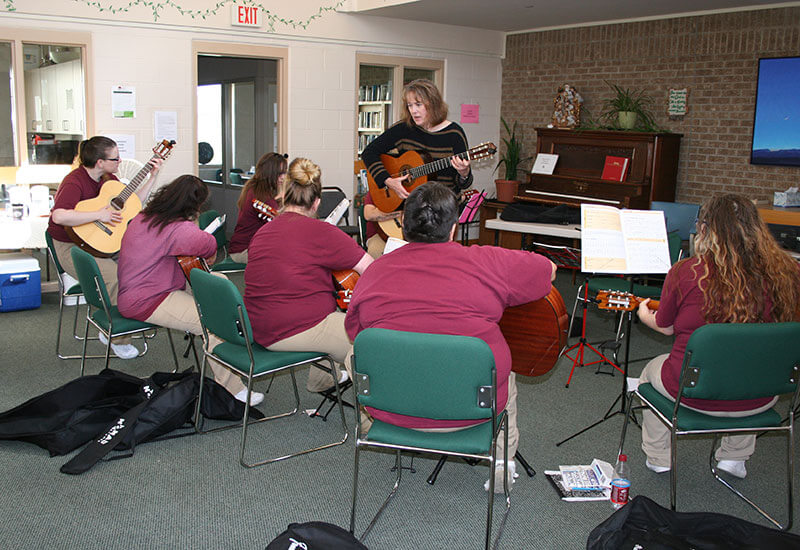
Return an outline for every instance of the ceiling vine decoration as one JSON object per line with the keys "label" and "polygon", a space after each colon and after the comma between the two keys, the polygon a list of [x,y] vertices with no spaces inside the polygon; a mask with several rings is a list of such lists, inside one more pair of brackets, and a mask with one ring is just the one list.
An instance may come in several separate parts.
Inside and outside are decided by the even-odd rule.
{"label": "ceiling vine decoration", "polygon": [[[104,12],[112,14],[125,13],[135,7],[145,7],[152,11],[154,21],[158,21],[161,13],[167,9],[172,9],[183,15],[195,20],[217,15],[224,6],[237,3],[237,0],[218,0],[213,7],[205,9],[195,9],[183,6],[172,0],[131,0],[126,3],[115,4],[111,2],[104,2],[97,0],[72,0],[94,8],[99,12]],[[320,18],[328,12],[334,11],[343,5],[346,0],[338,0],[332,5],[319,7],[316,13],[303,20],[287,19],[275,14],[261,3],[250,0],[238,0],[239,4],[258,8],[267,22],[266,32],[275,32],[276,25],[281,25],[295,29],[299,28],[306,29],[311,22]],[[15,0],[3,0],[6,11],[16,11]],[[191,4],[193,0],[183,0]]]}

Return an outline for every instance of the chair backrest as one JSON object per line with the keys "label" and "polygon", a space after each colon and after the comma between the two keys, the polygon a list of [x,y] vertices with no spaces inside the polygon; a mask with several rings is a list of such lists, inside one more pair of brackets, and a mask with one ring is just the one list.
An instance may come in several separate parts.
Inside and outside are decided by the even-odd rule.
{"label": "chair backrest", "polygon": [[[741,323],[707,324],[694,331],[689,340],[684,359],[682,375],[683,395],[689,398],[723,400],[735,400],[754,399],[796,392],[800,370],[800,322],[782,323]],[[693,377],[696,381],[691,385]]]}
{"label": "chair backrest", "polygon": [[[211,222],[219,216],[218,211],[213,209],[202,212],[198,217],[198,224],[201,229],[205,229]],[[214,236],[217,242],[217,248],[220,249],[227,245],[227,237],[225,229],[226,228],[227,220],[214,232]]]}
{"label": "chair backrest", "polygon": [[[104,309],[111,306],[111,302],[104,279],[93,256],[76,246],[71,248],[71,255],[78,279],[86,301],[94,307]],[[94,284],[96,279],[100,285]],[[99,286],[99,294],[96,286]]]}
{"label": "chair backrest", "polygon": [[678,231],[672,231],[667,234],[668,245],[671,263],[674,264],[681,259],[682,245],[682,240]]}
{"label": "chair backrest", "polygon": [[696,219],[699,212],[700,205],[687,203],[656,201],[651,201],[651,210],[660,210],[664,212],[668,232],[677,231],[681,239],[685,241],[689,240],[690,234],[694,232]]}
{"label": "chair backrest", "polygon": [[[201,322],[209,332],[213,333],[229,343],[246,346],[248,341],[253,343],[252,330],[242,296],[237,287],[231,281],[224,277],[217,276],[195,268],[190,272],[190,279],[193,293],[200,315]],[[239,306],[244,314],[244,326],[240,325]]]}
{"label": "chair backrest", "polygon": [[45,238],[49,254],[56,268],[57,274],[61,275],[65,272],[59,260],[54,246],[52,237],[47,229],[45,232]]}
{"label": "chair backrest", "polygon": [[[432,419],[468,420],[492,418],[491,398],[492,390],[487,390],[488,408],[479,406],[478,387],[491,388],[495,383],[495,369],[494,358],[490,348],[484,341],[473,337],[406,332],[375,328],[370,328],[359,333],[354,342],[354,365],[359,391],[358,400],[360,404],[388,412]],[[363,395],[364,384],[359,375],[369,375],[369,395]]]}
{"label": "chair backrest", "polygon": [[[346,198],[346,195],[341,188],[334,186],[327,186],[322,188],[321,200],[317,215],[321,219],[326,218],[341,201]],[[349,224],[349,215],[347,211],[343,215],[346,224]]]}
{"label": "chair backrest", "polygon": [[243,184],[243,180],[242,176],[240,172],[236,172],[232,171],[229,173],[230,183],[233,185],[242,186]]}

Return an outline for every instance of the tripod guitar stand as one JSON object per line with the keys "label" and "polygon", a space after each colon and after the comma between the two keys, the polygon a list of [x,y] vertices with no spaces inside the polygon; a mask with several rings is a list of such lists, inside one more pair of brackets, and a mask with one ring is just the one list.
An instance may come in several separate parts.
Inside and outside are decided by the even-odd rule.
{"label": "tripod guitar stand", "polygon": [[[562,354],[573,361],[572,367],[566,385],[568,389],[572,377],[576,367],[580,367],[603,363],[607,363],[611,365],[618,371],[623,372],[621,368],[613,361],[604,355],[602,351],[598,349],[586,340],[586,326],[588,305],[591,301],[588,296],[589,281],[588,276],[584,282],[583,287],[584,295],[582,309],[582,321],[581,334],[578,342],[565,350]],[[585,348],[588,348],[601,358],[590,362],[585,362]],[[568,354],[574,350],[575,356],[573,357]]]}

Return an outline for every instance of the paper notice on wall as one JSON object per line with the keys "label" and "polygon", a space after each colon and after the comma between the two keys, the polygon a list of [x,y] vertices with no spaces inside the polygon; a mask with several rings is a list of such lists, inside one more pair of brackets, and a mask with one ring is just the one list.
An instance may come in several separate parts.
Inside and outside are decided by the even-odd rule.
{"label": "paper notice on wall", "polygon": [[156,141],[167,140],[177,141],[177,136],[178,132],[177,127],[177,111],[155,111],[154,116],[154,137]]}
{"label": "paper notice on wall", "polygon": [[117,143],[120,158],[136,159],[135,135],[123,134],[115,134],[103,133],[103,135],[113,140]]}
{"label": "paper notice on wall", "polygon": [[111,95],[112,93],[112,116],[115,118],[135,118],[136,114],[136,108],[135,87],[117,86],[112,86]]}
{"label": "paper notice on wall", "polygon": [[479,104],[461,104],[461,112],[460,123],[479,123],[479,116],[480,108]]}

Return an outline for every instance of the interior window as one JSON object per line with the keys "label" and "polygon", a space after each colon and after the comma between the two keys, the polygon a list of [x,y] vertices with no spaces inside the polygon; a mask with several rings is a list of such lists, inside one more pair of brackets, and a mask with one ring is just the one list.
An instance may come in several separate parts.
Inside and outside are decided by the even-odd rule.
{"label": "interior window", "polygon": [[77,46],[23,43],[23,61],[26,119],[23,124],[26,134],[28,164],[71,164],[77,152],[78,145],[86,133],[84,90],[84,71],[82,63],[82,48]]}
{"label": "interior window", "polygon": [[0,42],[0,166],[14,166],[16,157],[15,150],[15,125],[16,127],[14,104],[14,83],[12,61],[12,51],[11,44],[7,42]]}

